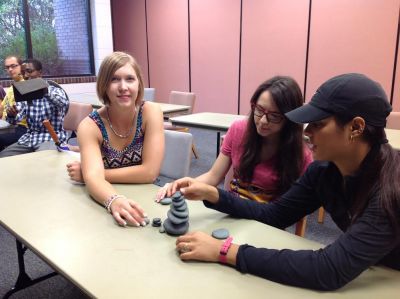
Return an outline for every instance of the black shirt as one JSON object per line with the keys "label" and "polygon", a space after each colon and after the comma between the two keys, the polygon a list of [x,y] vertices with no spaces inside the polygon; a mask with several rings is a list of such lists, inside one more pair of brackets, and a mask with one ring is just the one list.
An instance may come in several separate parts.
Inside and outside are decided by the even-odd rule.
{"label": "black shirt", "polygon": [[240,246],[237,256],[237,269],[244,273],[250,273],[274,281],[290,285],[321,290],[333,290],[341,287],[352,280],[369,267],[378,263],[382,263],[390,267],[400,270],[400,241],[396,236],[393,228],[379,202],[378,194],[379,190],[371,193],[366,207],[361,215],[351,224],[350,206],[355,190],[359,187],[357,176],[343,178],[335,164],[328,162],[315,161],[310,165],[305,173],[280,199],[268,204],[241,199],[230,193],[219,189],[219,201],[215,206],[205,201],[206,206],[237,217],[256,220],[278,228],[286,228],[317,209],[322,205],[326,211],[330,213],[333,220],[344,233],[333,243],[320,250],[278,250],[252,247],[246,244]]}

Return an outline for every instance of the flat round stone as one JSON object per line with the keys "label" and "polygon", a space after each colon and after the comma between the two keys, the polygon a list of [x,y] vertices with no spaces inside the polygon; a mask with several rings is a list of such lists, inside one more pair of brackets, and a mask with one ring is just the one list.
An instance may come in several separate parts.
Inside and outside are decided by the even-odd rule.
{"label": "flat round stone", "polygon": [[180,191],[175,192],[172,196],[172,198],[176,198],[177,199],[181,197],[182,195]]}
{"label": "flat round stone", "polygon": [[152,226],[157,227],[161,226],[161,222],[162,223],[160,218],[153,218],[152,222]]}
{"label": "flat round stone", "polygon": [[171,198],[167,197],[164,198],[159,202],[163,205],[167,205],[171,204],[172,200]]}
{"label": "flat round stone", "polygon": [[163,223],[163,225],[165,229],[166,232],[171,235],[181,235],[185,234],[188,230],[189,226],[189,223],[187,222],[182,224],[176,225],[172,223],[169,219],[166,219]]}
{"label": "flat round stone", "polygon": [[167,214],[168,219],[174,224],[178,225],[184,223],[188,222],[189,217],[182,218],[176,217],[176,216],[172,214],[171,210],[169,210]]}
{"label": "flat round stone", "polygon": [[212,232],[212,236],[217,239],[225,239],[229,237],[229,231],[227,229],[223,228],[219,229],[217,229]]}
{"label": "flat round stone", "polygon": [[172,197],[172,201],[178,203],[186,201],[185,200],[185,198],[183,197]]}
{"label": "flat round stone", "polygon": [[173,215],[179,218],[185,218],[189,216],[189,212],[188,209],[186,209],[183,211],[178,211],[174,209],[169,210],[171,211]]}
{"label": "flat round stone", "polygon": [[186,209],[186,201],[184,200],[182,201],[177,202],[173,201],[172,204],[174,208],[179,208],[183,206],[185,206]]}

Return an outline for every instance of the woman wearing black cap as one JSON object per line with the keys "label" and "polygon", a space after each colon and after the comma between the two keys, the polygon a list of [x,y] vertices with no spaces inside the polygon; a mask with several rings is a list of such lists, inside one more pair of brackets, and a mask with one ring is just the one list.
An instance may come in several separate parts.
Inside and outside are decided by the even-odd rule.
{"label": "woman wearing black cap", "polygon": [[[316,161],[310,165],[305,174],[277,201],[266,205],[240,199],[222,190],[197,182],[190,178],[184,178],[176,182],[172,191],[180,189],[187,199],[203,200],[206,206],[237,217],[252,219],[280,228],[286,228],[308,214],[323,206],[343,233],[334,243],[318,251],[306,250],[299,251],[258,248],[247,245],[230,244],[231,240],[222,242],[200,232],[190,233],[177,239],[177,247],[183,260],[221,261],[236,267],[239,271],[256,275],[281,283],[307,288],[323,290],[332,290],[340,288],[355,278],[370,266],[382,264],[400,271],[400,156],[387,142],[384,130],[386,119],[391,110],[385,94],[379,84],[360,74],[346,74],[329,79],[317,91],[310,103],[285,114],[291,121],[309,124],[305,131]],[[225,252],[225,256],[221,259],[220,252]]]}

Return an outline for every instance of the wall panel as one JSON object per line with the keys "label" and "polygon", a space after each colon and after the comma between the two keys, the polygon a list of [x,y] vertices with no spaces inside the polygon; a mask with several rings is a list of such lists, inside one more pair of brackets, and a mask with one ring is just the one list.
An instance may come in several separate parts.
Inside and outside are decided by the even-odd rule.
{"label": "wall panel", "polygon": [[190,9],[191,79],[192,91],[196,93],[197,99],[195,112],[207,111],[230,113],[237,113],[239,71],[240,15],[240,0],[190,0]]}
{"label": "wall panel", "polygon": [[147,0],[148,43],[149,51],[149,59],[150,79],[151,87],[156,88],[156,100],[162,102],[167,102],[171,90],[185,91],[189,91],[189,52],[188,29],[188,0]]}
{"label": "wall panel", "polygon": [[313,0],[312,4],[311,27],[306,100],[310,98],[321,83],[334,76],[342,73],[355,72],[362,73],[381,83],[386,92],[390,96],[394,63],[399,7],[399,0],[389,0],[385,1],[377,0]]}
{"label": "wall panel", "polygon": [[289,75],[296,79],[302,90],[304,85],[306,54],[308,20],[309,0],[299,0],[295,1],[289,0],[274,1],[254,0],[243,0],[242,43],[241,76],[240,114],[247,114],[250,106],[249,103],[251,96],[259,84],[271,77],[277,75]]}
{"label": "wall panel", "polygon": [[143,78],[145,82],[145,86],[148,86],[148,61],[147,52],[146,29],[145,0],[137,0],[133,1],[129,0],[115,0],[111,2],[112,8],[112,16],[114,40],[114,51],[125,51],[133,55],[137,60],[141,67],[143,74]]}

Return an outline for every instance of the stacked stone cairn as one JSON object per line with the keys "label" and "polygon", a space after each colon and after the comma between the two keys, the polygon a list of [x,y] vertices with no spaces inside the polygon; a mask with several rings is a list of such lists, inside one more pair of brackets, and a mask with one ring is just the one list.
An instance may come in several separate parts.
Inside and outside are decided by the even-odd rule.
{"label": "stacked stone cairn", "polygon": [[185,199],[183,195],[178,191],[172,197],[172,202],[170,206],[170,209],[167,214],[167,219],[163,223],[166,232],[171,235],[181,235],[185,234],[188,230],[189,226],[189,213],[187,204]]}

